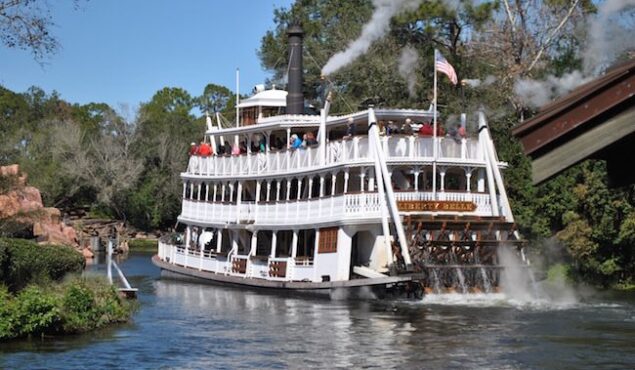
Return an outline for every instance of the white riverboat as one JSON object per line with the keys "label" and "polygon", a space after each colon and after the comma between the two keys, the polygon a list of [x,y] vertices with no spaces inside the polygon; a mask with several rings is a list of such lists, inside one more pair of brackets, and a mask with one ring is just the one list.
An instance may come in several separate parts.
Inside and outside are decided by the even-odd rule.
{"label": "white riverboat", "polygon": [[[429,110],[369,108],[350,114],[330,116],[328,98],[319,115],[304,114],[300,65],[290,60],[289,92],[273,89],[259,91],[238,105],[238,123],[232,128],[216,128],[209,117],[205,139],[215,150],[212,156],[193,156],[183,174],[182,210],[178,220],[185,230],[181,239],[162,239],[153,261],[168,276],[253,287],[329,293],[335,288],[354,288],[369,286],[380,288],[402,288],[406,291],[488,291],[496,288],[498,280],[497,247],[511,247],[523,252],[500,173],[507,165],[498,160],[484,115],[479,112],[475,123],[462,119],[462,127],[452,136],[442,136],[422,125],[436,121],[434,105]],[[290,29],[290,49],[301,55],[301,30]],[[308,133],[317,140],[294,149],[289,142]],[[243,147],[243,152],[219,154],[230,142]]]}

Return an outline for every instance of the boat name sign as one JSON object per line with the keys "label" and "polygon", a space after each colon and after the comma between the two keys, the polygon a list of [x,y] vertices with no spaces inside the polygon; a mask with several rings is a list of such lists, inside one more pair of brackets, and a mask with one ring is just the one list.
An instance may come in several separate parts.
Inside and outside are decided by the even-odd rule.
{"label": "boat name sign", "polygon": [[476,210],[477,206],[475,203],[467,201],[398,201],[397,206],[400,211],[408,212],[427,211],[445,211],[472,212]]}

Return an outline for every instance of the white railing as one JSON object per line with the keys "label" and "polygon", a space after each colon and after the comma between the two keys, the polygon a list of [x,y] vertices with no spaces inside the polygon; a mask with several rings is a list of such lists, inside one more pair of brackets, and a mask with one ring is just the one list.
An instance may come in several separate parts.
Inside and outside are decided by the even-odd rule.
{"label": "white railing", "polygon": [[[267,153],[249,153],[236,156],[191,157],[188,165],[187,174],[204,176],[225,177],[247,175],[264,175],[294,173],[320,167],[319,145],[306,148],[280,150]],[[410,135],[381,136],[381,144],[387,158],[388,162],[408,159],[418,161],[431,161],[434,155],[433,144],[433,138]],[[353,163],[357,161],[367,161],[371,159],[367,136],[356,136],[350,139],[345,139],[329,142],[326,147],[325,160],[326,165],[341,163]],[[477,138],[469,138],[457,140],[447,137],[439,137],[437,159],[441,161],[459,162],[466,161],[479,162],[484,161]]]}
{"label": "white railing", "polygon": [[[182,245],[173,245],[159,241],[158,256],[162,261],[190,268],[201,271],[211,272],[220,274],[280,281],[314,281],[314,265],[312,259],[300,257],[296,259],[289,257],[277,257],[273,258],[269,257],[255,258],[245,255],[231,255],[229,258],[217,256],[212,252],[202,252],[194,250],[188,250]],[[280,263],[281,261],[285,267],[284,276],[280,277],[271,276],[270,271],[274,263]],[[232,271],[234,262],[243,263],[246,265],[245,273]]]}
{"label": "white railing", "polygon": [[[290,225],[364,218],[380,218],[382,201],[376,191],[368,193],[350,194],[307,200],[271,202],[262,202],[257,205],[253,202],[244,202],[240,205],[187,200],[183,200],[182,212],[180,217],[185,220],[214,224],[236,223],[277,224],[286,224]],[[437,192],[436,200],[445,201],[475,202],[476,210],[468,213],[477,216],[492,216],[492,208],[489,194],[481,193],[453,192]],[[396,201],[434,201],[433,192],[395,192]]]}

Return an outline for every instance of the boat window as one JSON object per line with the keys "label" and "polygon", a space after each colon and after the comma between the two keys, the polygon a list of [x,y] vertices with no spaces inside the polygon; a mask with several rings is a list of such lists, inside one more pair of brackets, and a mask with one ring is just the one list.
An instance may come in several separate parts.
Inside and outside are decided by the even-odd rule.
{"label": "boat window", "polygon": [[337,253],[337,233],[339,228],[335,227],[330,228],[324,228],[320,229],[318,251],[318,253]]}
{"label": "boat window", "polygon": [[299,230],[298,234],[297,257],[305,257],[311,259],[313,258],[314,253],[315,239],[316,233],[314,229],[307,229],[305,230]]}

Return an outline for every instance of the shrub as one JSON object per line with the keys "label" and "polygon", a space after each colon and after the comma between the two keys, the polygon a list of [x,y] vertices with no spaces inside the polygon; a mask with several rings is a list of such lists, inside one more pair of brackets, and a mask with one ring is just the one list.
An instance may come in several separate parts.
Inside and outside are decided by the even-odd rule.
{"label": "shrub", "polygon": [[34,335],[78,333],[100,328],[108,324],[128,321],[137,304],[121,299],[113,286],[103,279],[97,278],[84,278],[76,277],[59,284],[51,284],[44,286],[30,285],[16,295],[12,295],[5,286],[0,285],[0,341],[14,338]]}
{"label": "shrub", "polygon": [[16,319],[17,334],[21,336],[30,335],[42,335],[45,333],[51,333],[57,331],[61,322],[59,298],[38,286],[29,286],[20,292],[17,298],[15,315]]}
{"label": "shrub", "polygon": [[85,262],[83,256],[71,247],[47,245],[39,245],[33,242],[26,240],[0,238],[0,282],[6,285],[11,292],[16,292],[31,283],[41,283],[52,280],[59,281],[68,273],[80,273],[83,269]]}

